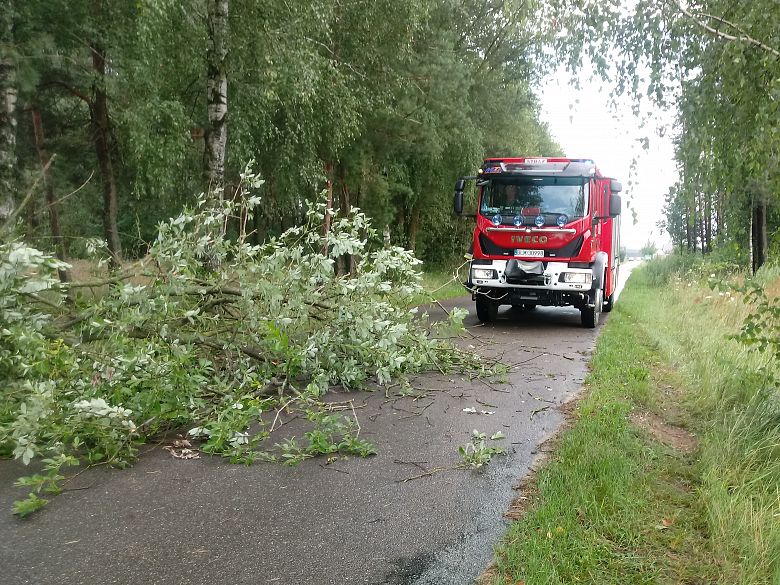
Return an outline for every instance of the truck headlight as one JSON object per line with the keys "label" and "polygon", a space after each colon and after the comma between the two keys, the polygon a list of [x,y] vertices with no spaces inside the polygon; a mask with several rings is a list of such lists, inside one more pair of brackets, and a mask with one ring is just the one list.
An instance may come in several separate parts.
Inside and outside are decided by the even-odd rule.
{"label": "truck headlight", "polygon": [[473,268],[472,271],[472,279],[493,279],[497,278],[495,270],[491,269]]}
{"label": "truck headlight", "polygon": [[592,273],[567,272],[563,272],[563,282],[568,283],[575,283],[588,284],[592,282]]}

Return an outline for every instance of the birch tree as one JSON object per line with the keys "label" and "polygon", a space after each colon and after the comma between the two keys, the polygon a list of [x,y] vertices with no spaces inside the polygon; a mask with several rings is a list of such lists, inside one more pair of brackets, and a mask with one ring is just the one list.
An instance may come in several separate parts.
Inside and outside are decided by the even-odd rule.
{"label": "birch tree", "polygon": [[206,136],[205,163],[206,177],[210,188],[222,196],[225,182],[225,155],[227,139],[228,88],[227,65],[229,27],[228,16],[228,0],[207,0],[207,29],[208,33],[207,64],[207,104],[208,126]]}

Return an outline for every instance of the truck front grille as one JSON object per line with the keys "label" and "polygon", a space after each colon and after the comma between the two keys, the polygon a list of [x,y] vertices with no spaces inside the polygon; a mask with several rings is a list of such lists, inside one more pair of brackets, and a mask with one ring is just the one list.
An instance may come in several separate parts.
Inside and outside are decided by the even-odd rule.
{"label": "truck front grille", "polygon": [[[550,249],[545,252],[546,257],[563,258],[572,258],[577,256],[580,252],[584,239],[585,238],[581,235],[565,246],[557,249]],[[483,253],[492,256],[514,256],[514,248],[505,248],[497,245],[483,233],[479,233],[479,243]]]}

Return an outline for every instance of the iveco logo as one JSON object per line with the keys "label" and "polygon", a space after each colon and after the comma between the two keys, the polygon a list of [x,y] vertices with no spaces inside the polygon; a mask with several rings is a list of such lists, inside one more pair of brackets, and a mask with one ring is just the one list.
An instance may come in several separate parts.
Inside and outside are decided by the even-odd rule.
{"label": "iveco logo", "polygon": [[548,236],[536,236],[524,235],[526,236],[518,235],[513,235],[510,242],[519,244],[524,243],[533,243],[544,244],[548,242]]}

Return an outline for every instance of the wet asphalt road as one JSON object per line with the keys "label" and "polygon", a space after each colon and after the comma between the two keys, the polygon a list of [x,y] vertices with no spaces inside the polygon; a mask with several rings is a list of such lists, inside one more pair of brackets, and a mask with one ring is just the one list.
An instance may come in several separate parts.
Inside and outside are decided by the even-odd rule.
{"label": "wet asphalt road", "polygon": [[[17,462],[0,461],[0,582],[6,585],[117,584],[327,584],[464,585],[472,582],[491,561],[493,546],[507,527],[503,515],[518,492],[512,489],[530,469],[540,444],[563,423],[558,407],[575,395],[583,381],[598,331],[581,328],[578,310],[542,308],[518,315],[504,308],[497,324],[478,325],[471,300],[464,298],[448,302],[471,309],[465,324],[475,337],[464,341],[513,365],[508,384],[491,384],[454,375],[431,374],[418,377],[415,384],[425,392],[421,397],[386,397],[384,393],[330,394],[331,401],[354,399],[362,436],[375,444],[379,454],[367,460],[347,459],[326,465],[321,458],[290,468],[270,464],[232,465],[219,458],[178,461],[159,448],[147,453],[129,470],[93,470],[80,476],[71,487],[84,488],[62,494],[40,513],[22,522],[7,512],[23,491],[10,486],[23,469]],[[460,460],[456,447],[468,441],[473,428],[491,434],[502,430],[507,456],[496,456],[483,473],[454,469],[402,483],[430,468],[455,466]],[[495,414],[469,414],[462,411],[468,406]],[[294,433],[295,419],[283,428]]]}

